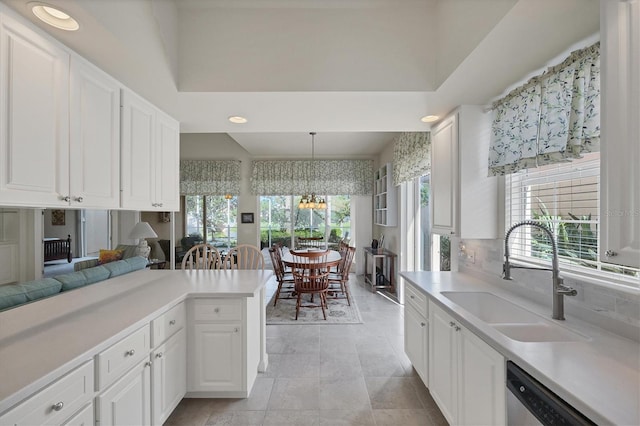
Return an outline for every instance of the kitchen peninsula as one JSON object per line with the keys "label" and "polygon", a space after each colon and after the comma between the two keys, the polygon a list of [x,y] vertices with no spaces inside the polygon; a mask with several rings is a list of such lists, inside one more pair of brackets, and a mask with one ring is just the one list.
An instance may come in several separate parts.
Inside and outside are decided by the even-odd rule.
{"label": "kitchen peninsula", "polygon": [[161,424],[185,395],[199,397],[246,397],[250,392],[258,372],[265,370],[268,362],[265,343],[264,286],[271,276],[271,271],[177,271],[141,270],[0,313],[0,424],[62,424],[71,419],[112,424],[120,423]]}

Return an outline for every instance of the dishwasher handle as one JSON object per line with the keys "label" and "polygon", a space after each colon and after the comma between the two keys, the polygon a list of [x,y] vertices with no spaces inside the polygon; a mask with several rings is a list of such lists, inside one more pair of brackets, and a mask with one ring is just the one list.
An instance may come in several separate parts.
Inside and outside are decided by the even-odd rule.
{"label": "dishwasher handle", "polygon": [[594,423],[523,370],[511,361],[507,361],[507,387],[511,392],[527,409],[531,413],[544,425],[596,425]]}

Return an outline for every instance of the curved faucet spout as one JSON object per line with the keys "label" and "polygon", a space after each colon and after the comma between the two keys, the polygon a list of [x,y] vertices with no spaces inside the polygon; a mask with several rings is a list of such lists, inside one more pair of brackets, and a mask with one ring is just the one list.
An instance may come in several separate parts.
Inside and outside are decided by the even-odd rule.
{"label": "curved faucet spout", "polygon": [[574,289],[564,285],[563,280],[560,276],[559,268],[557,244],[552,231],[546,226],[540,223],[533,221],[522,221],[510,227],[505,236],[505,252],[504,250],[505,261],[503,265],[503,278],[506,280],[511,280],[511,268],[538,269],[543,268],[532,268],[528,267],[512,266],[509,261],[509,239],[512,232],[517,228],[524,226],[531,226],[539,229],[546,233],[551,243],[552,249],[552,285],[553,283],[552,316],[553,319],[564,320],[564,301],[563,296],[575,296],[578,292]]}

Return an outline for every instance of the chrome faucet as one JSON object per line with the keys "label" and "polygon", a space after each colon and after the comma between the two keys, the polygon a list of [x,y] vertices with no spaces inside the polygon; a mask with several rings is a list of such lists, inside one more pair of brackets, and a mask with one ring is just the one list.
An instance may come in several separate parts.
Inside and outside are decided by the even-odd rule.
{"label": "chrome faucet", "polygon": [[[563,296],[575,296],[578,292],[574,289],[564,285],[563,279],[559,274],[559,268],[557,244],[551,230],[546,226],[540,223],[532,221],[524,221],[515,224],[508,229],[505,238],[505,261],[503,267],[503,278],[506,280],[511,280],[511,268],[543,270],[552,270],[553,291],[552,304],[552,319],[564,320],[564,301]],[[509,261],[509,238],[511,233],[517,228],[523,226],[530,226],[538,228],[546,233],[552,245],[552,269],[520,266],[512,266]]]}

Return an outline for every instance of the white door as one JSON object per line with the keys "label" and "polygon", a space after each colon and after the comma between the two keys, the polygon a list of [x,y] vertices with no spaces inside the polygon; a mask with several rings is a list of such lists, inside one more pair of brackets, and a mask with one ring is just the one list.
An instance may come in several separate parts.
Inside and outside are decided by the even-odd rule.
{"label": "white door", "polygon": [[428,333],[427,320],[420,315],[416,310],[409,305],[405,303],[405,351],[412,364],[427,386],[428,386],[427,363],[428,356],[427,349],[427,341]]}
{"label": "white door", "polygon": [[156,175],[153,180],[156,185],[155,194],[154,207],[159,210],[166,211],[176,211],[180,210],[179,197],[179,123],[173,119],[161,113],[157,113],[157,133],[155,149],[156,156],[155,161],[155,171]]}
{"label": "white door", "polygon": [[193,349],[190,354],[190,375],[189,391],[242,391],[242,329],[240,324],[194,324],[193,334],[194,338]]}
{"label": "white door", "polygon": [[155,132],[155,108],[141,98],[129,91],[122,91],[122,128],[121,151],[121,207],[130,210],[148,210],[152,208],[153,188],[152,171],[155,146],[154,142]]}
{"label": "white door", "polygon": [[429,372],[429,388],[432,396],[445,417],[450,424],[457,424],[457,374],[457,337],[452,318],[431,302],[429,308]]}
{"label": "white door", "polygon": [[156,349],[152,354],[153,363],[152,368],[153,373],[152,380],[152,417],[154,425],[161,425],[168,417],[184,396],[186,392],[186,330],[182,329],[165,343]]}
{"label": "white door", "polygon": [[500,354],[468,330],[462,328],[458,333],[459,337],[458,404],[459,409],[458,416],[458,422],[462,425],[506,425],[506,393],[505,360]]}
{"label": "white door", "polygon": [[69,185],[69,54],[54,43],[46,38],[14,21],[3,14],[0,18],[0,115],[0,192],[0,202],[5,205],[28,206],[69,206]]}
{"label": "white door", "polygon": [[118,208],[120,204],[120,90],[119,83],[88,63],[74,56],[71,61],[70,160],[70,193],[72,206],[85,207]]}
{"label": "white door", "polygon": [[151,424],[151,398],[150,368],[149,363],[145,360],[132,369],[97,398],[97,423],[101,426],[135,426]]}

